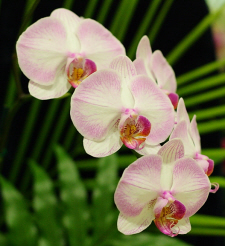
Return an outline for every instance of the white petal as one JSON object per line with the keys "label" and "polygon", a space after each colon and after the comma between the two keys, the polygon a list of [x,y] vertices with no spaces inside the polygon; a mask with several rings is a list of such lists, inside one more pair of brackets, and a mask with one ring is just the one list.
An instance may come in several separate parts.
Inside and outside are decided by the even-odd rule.
{"label": "white petal", "polygon": [[180,220],[179,220],[177,224],[173,227],[170,229],[172,230],[174,234],[187,234],[191,229],[191,225],[189,219],[190,218],[184,218]]}
{"label": "white petal", "polygon": [[120,136],[119,131],[117,131],[109,134],[103,141],[99,142],[92,141],[84,138],[83,145],[84,143],[84,148],[87,153],[88,154],[94,157],[101,157],[108,156],[114,153],[120,149],[123,143],[122,142],[120,139]]}
{"label": "white petal", "polygon": [[134,97],[135,103],[135,109],[139,114],[145,117],[150,121],[151,125],[151,132],[147,138],[149,145],[156,145],[166,140],[171,132],[174,125],[174,110],[172,105],[169,99],[158,87],[155,82],[154,82],[149,78],[143,75],[138,75],[132,79],[131,84],[131,90]]}
{"label": "white petal", "polygon": [[76,35],[77,29],[82,19],[76,15],[76,14],[71,11],[66,9],[61,8],[53,11],[50,16],[59,20],[64,24],[67,34],[67,44],[71,52],[79,52],[80,50],[80,42]]}
{"label": "white petal", "polygon": [[81,54],[85,55],[89,59],[93,61],[97,64],[97,70],[101,69],[108,68],[110,63],[112,59],[119,55],[125,55],[125,50],[122,44],[117,38],[113,36],[111,32],[106,29],[106,28],[96,21],[89,19],[85,19],[80,23],[77,31],[77,35],[80,41],[81,45]]}
{"label": "white petal", "polygon": [[175,161],[183,157],[184,155],[184,147],[182,141],[179,139],[173,139],[166,143],[162,146],[158,153],[158,155],[162,156],[163,160],[163,163],[175,163]]}
{"label": "white petal", "polygon": [[133,77],[136,76],[136,70],[133,63],[132,62],[128,57],[120,55],[115,58],[114,58],[110,64],[110,68],[111,68],[116,71],[117,71],[120,76],[122,83],[121,82],[122,89],[121,96],[124,107],[129,108],[133,108],[134,106],[134,101],[133,96],[130,90],[130,84]]}
{"label": "white petal", "polygon": [[32,81],[30,81],[28,86],[30,94],[34,97],[39,99],[44,100],[55,98],[59,98],[60,97],[67,93],[71,87],[71,86],[67,81],[66,75],[63,71],[63,73],[60,73],[55,79],[53,84],[48,86],[42,85],[40,85]]}
{"label": "white petal", "polygon": [[145,156],[140,158],[129,166],[130,167],[126,168],[122,176],[116,189],[114,198],[116,204],[119,211],[128,216],[132,216],[133,217],[141,213],[142,209],[144,208],[146,204],[152,204],[157,197],[161,189],[160,184],[160,177],[161,167],[162,161],[160,156],[156,155]]}
{"label": "white petal", "polygon": [[110,131],[111,128],[117,124],[120,118],[122,109],[122,104],[120,95],[121,91],[121,84],[120,79],[117,73],[111,69],[109,70],[104,70],[98,71],[92,74],[81,83],[74,93],[71,100],[71,117],[74,124],[78,131],[86,138],[90,140],[96,141],[100,141],[104,140],[107,135]]}
{"label": "white petal", "polygon": [[178,123],[183,120],[184,120],[187,122],[187,126],[189,129],[190,122],[189,118],[184,102],[183,98],[180,98],[178,103],[177,110],[177,123]]}
{"label": "white petal", "polygon": [[183,120],[179,122],[176,127],[173,131],[170,137],[170,141],[171,140],[175,138],[180,138],[182,141],[184,146],[185,154],[186,156],[195,157],[195,147],[193,142],[188,132],[187,123],[185,120]]}
{"label": "white petal", "polygon": [[152,52],[149,40],[147,36],[143,36],[140,41],[137,48],[136,54],[136,58],[142,58],[147,62],[151,61],[150,60],[150,58],[152,54]]}
{"label": "white petal", "polygon": [[141,213],[138,215],[134,217],[130,217],[125,215],[121,213],[120,214],[117,222],[118,230],[124,234],[127,235],[135,234],[140,232],[147,228],[151,223],[154,218],[154,216],[152,206],[145,206]]}
{"label": "white petal", "polygon": [[192,158],[188,158],[184,157],[184,158],[177,160],[173,172],[173,185],[171,189],[172,194],[179,202],[183,203],[186,208],[186,212],[184,218],[190,217],[198,211],[203,205],[206,201],[211,187],[209,180],[207,176],[199,165]]}
{"label": "white petal", "polygon": [[56,76],[61,69],[65,66],[69,50],[67,46],[67,36],[65,28],[61,21],[57,19],[49,17],[41,19],[29,27],[27,29],[19,38],[16,46],[18,58],[19,65],[24,74],[31,80],[39,84],[48,85],[52,84]]}
{"label": "white petal", "polygon": [[201,153],[201,148],[200,137],[199,132],[197,127],[196,116],[195,114],[191,122],[190,127],[190,132],[192,139],[194,143],[196,152]]}
{"label": "white petal", "polygon": [[159,151],[161,147],[161,145],[151,145],[147,144],[147,140],[145,146],[143,149],[139,150],[134,150],[141,155],[144,155],[157,154],[158,150]]}
{"label": "white petal", "polygon": [[151,65],[150,65],[152,72],[154,75],[160,88],[165,90],[169,92],[175,93],[177,85],[176,82],[175,74],[172,68],[164,57],[161,51],[157,50],[152,54],[151,59]]}

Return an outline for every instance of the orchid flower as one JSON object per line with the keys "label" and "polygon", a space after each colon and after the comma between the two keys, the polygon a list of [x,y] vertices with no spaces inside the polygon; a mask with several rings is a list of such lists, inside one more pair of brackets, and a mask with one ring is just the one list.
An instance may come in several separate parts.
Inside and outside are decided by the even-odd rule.
{"label": "orchid flower", "polygon": [[170,137],[170,140],[176,138],[180,138],[183,142],[185,151],[185,155],[194,158],[197,162],[203,169],[205,173],[209,176],[210,176],[213,171],[214,165],[214,161],[210,159],[206,156],[201,154],[201,148],[200,137],[199,132],[197,127],[196,116],[194,116],[191,122],[190,122],[188,114],[184,103],[183,98],[180,98],[178,105],[177,112],[177,123]]}
{"label": "orchid flower", "polygon": [[206,201],[211,188],[209,180],[201,168],[196,163],[196,161],[189,157],[184,157],[184,147],[180,139],[173,139],[164,145],[157,154],[143,156],[126,168],[118,184],[115,194],[114,199],[117,207],[120,212],[118,219],[118,230],[126,235],[138,233],[142,231],[150,225],[153,220],[160,231],[169,236],[173,237],[179,234],[187,234],[191,229],[189,217],[196,213],[203,205]]}
{"label": "orchid flower", "polygon": [[174,109],[176,109],[179,97],[178,96],[175,92],[176,92],[176,88],[177,86],[176,81],[175,74],[172,68],[168,63],[160,50],[157,50],[152,53],[152,52],[149,40],[147,36],[143,36],[138,45],[136,55],[136,59],[134,62],[137,72],[137,74],[144,74],[146,75],[153,80],[156,81],[159,87],[170,99],[174,107]]}
{"label": "orchid flower", "polygon": [[75,88],[87,77],[98,69],[107,68],[111,60],[118,55],[125,54],[124,47],[109,31],[100,24],[94,20],[81,18],[69,10],[63,9],[56,9],[51,13],[50,17],[42,18],[28,28],[19,38],[16,46],[19,65],[24,74],[30,79],[29,86],[29,90],[30,94],[37,98],[42,99],[58,98],[65,94],[72,86]]}
{"label": "orchid flower", "polygon": [[87,153],[95,157],[101,157],[110,155],[120,149],[123,144],[143,155],[157,152],[160,147],[160,143],[166,140],[172,130],[174,123],[174,109],[168,98],[157,86],[154,81],[144,75],[137,75],[134,65],[128,57],[124,56],[117,56],[111,63],[109,69],[98,71],[89,76],[76,90],[71,99],[71,117],[74,124],[77,129],[84,138],[84,147]]}

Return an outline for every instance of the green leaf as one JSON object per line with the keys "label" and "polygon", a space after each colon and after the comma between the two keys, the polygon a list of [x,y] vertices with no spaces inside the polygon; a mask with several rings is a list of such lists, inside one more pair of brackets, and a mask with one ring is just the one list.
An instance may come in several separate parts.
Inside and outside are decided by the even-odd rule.
{"label": "green leaf", "polygon": [[112,210],[114,202],[113,197],[116,187],[118,180],[118,176],[117,172],[118,166],[118,158],[116,154],[102,158],[98,160],[98,167],[95,185],[93,192],[93,208],[94,230],[94,236],[95,240],[99,240],[101,243],[103,239],[110,229],[115,217],[114,213],[112,213]]}
{"label": "green leaf", "polygon": [[26,203],[22,195],[13,187],[11,183],[6,180],[2,177],[0,177],[0,181],[2,190],[2,196],[4,204],[5,217],[7,226],[9,229],[8,239],[9,241],[9,245],[18,246],[24,245],[29,246],[36,245],[36,241],[37,230],[34,224]]}
{"label": "green leaf", "polygon": [[120,235],[119,239],[113,240],[110,244],[109,242],[109,246],[154,246],[172,246],[170,245],[177,246],[190,246],[190,244],[188,244],[176,238],[171,238],[167,236],[163,235],[153,235],[149,233],[139,233],[141,234],[127,236],[123,235]]}
{"label": "green leaf", "polygon": [[225,119],[221,119],[219,120],[214,120],[202,123],[199,123],[198,125],[199,133],[201,134],[205,134],[211,132],[219,131],[221,130],[225,130]]}
{"label": "green leaf", "polygon": [[33,207],[35,212],[35,216],[41,235],[41,242],[44,241],[46,245],[53,246],[58,246],[62,245],[62,231],[59,225],[57,206],[57,200],[53,190],[53,183],[49,177],[46,173],[44,169],[37,165],[34,161],[30,160],[29,162],[34,178],[34,190]]}
{"label": "green leaf", "polygon": [[202,66],[195,69],[191,71],[188,71],[188,72],[177,77],[177,81],[178,85],[185,84],[188,82],[201,77],[212,72],[225,65],[225,59],[221,59],[223,60],[217,60]]}
{"label": "green leaf", "polygon": [[[216,176],[212,176],[214,177],[209,177],[211,183],[218,183],[220,188],[225,188],[225,178],[224,177]],[[224,221],[224,228],[225,226],[225,219]]]}
{"label": "green leaf", "polygon": [[192,118],[195,114],[197,117],[197,121],[199,122],[200,120],[204,120],[216,117],[217,116],[224,116],[225,114],[225,105],[219,105],[219,106],[203,109],[193,112],[189,112],[189,117]]}
{"label": "green leaf", "polygon": [[60,187],[60,196],[62,201],[63,209],[63,224],[66,229],[66,232],[69,239],[69,246],[75,246],[80,245],[78,246],[86,245],[87,235],[87,221],[88,217],[87,204],[87,194],[83,183],[80,178],[76,165],[74,162],[60,146],[56,146],[55,150],[57,157],[58,162],[57,166],[59,175]]}
{"label": "green leaf", "polygon": [[221,162],[221,161],[225,159],[225,149],[221,149],[223,148],[219,149],[202,149],[202,154],[206,155],[207,156],[211,159],[214,160],[215,163],[217,164]]}
{"label": "green leaf", "polygon": [[0,245],[3,246],[7,246],[7,240],[5,236],[6,235],[0,234]]}
{"label": "green leaf", "polygon": [[192,226],[210,227],[223,227],[225,230],[225,218],[221,218],[221,217],[206,215],[196,214],[191,217],[190,216],[190,221]]}
{"label": "green leaf", "polygon": [[196,92],[203,91],[209,88],[217,86],[225,83],[225,74],[223,73],[213,76],[197,81],[194,82],[190,85],[184,86],[183,88],[179,89],[178,88],[177,94],[183,97],[184,96],[196,93]]}
{"label": "green leaf", "polygon": [[225,87],[221,87],[221,88],[216,89],[208,92],[202,93],[198,95],[189,97],[190,98],[185,99],[185,103],[186,107],[194,106],[198,104],[206,102],[211,102],[209,101],[221,98],[224,98],[225,92]]}

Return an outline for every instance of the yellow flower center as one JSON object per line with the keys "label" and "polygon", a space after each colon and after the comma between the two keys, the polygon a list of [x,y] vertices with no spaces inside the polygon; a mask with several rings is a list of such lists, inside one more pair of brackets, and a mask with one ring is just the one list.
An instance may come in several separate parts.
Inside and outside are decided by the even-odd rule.
{"label": "yellow flower center", "polygon": [[82,76],[84,72],[85,71],[81,68],[74,68],[72,75],[72,80],[75,81],[79,80]]}

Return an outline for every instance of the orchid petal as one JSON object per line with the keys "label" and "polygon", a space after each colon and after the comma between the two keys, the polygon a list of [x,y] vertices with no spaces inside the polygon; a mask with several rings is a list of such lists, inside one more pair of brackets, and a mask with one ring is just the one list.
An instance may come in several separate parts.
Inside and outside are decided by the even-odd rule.
{"label": "orchid petal", "polygon": [[178,123],[183,120],[185,120],[187,122],[187,126],[189,129],[190,122],[189,118],[184,102],[183,98],[180,98],[179,103],[178,101],[177,112],[177,123]]}
{"label": "orchid petal", "polygon": [[139,150],[134,150],[141,155],[144,155],[157,154],[158,150],[159,151],[161,147],[161,145],[151,145],[147,144],[147,141],[145,141],[145,145],[143,149]]}
{"label": "orchid petal", "polygon": [[[145,66],[144,60],[142,58],[138,58],[134,60],[133,63],[135,67],[137,74],[140,75],[140,74],[148,76],[148,73]],[[154,80],[153,76],[152,79]]]}
{"label": "orchid petal", "polygon": [[60,73],[55,79],[54,83],[51,85],[40,85],[32,81],[30,81],[28,87],[30,94],[36,98],[43,100],[51,99],[54,98],[58,98],[62,96],[66,93],[68,92],[71,87],[71,86],[67,81],[67,77],[66,79],[65,73]]}
{"label": "orchid petal", "polygon": [[99,142],[92,141],[84,138],[83,142],[86,153],[94,157],[103,157],[108,156],[114,153],[120,149],[122,145],[122,143],[120,139],[120,136],[118,131],[117,131],[110,133],[103,141]]}
{"label": "orchid petal", "polygon": [[150,65],[152,73],[153,73],[155,77],[160,88],[172,93],[175,93],[177,84],[176,81],[175,74],[172,68],[164,57],[161,51],[157,50],[152,54],[151,59],[151,65]]}
{"label": "orchid petal", "polygon": [[187,122],[183,120],[184,121],[179,122],[175,129],[173,131],[170,137],[170,140],[176,138],[180,138],[182,140],[184,147],[185,151],[185,155],[192,157],[196,156],[195,155],[195,150],[193,142],[190,137],[189,133],[188,132],[187,126]]}
{"label": "orchid petal", "polygon": [[124,234],[127,235],[135,234],[140,232],[147,228],[151,223],[154,218],[154,216],[152,206],[148,206],[148,205],[144,207],[140,214],[134,217],[127,216],[121,213],[120,214],[118,218],[117,227],[118,225],[118,230]]}
{"label": "orchid petal", "polygon": [[168,200],[161,197],[158,197],[156,202],[154,208],[153,207],[155,218],[158,219],[160,217],[162,210],[168,203]]}
{"label": "orchid petal", "polygon": [[139,115],[146,117],[150,121],[151,125],[151,131],[147,138],[149,144],[156,145],[164,141],[168,137],[171,132],[174,125],[174,110],[172,105],[170,101],[166,95],[162,92],[152,80],[147,77],[143,75],[138,75],[132,79],[131,84],[131,90],[134,97],[135,103],[135,108],[139,113]]}
{"label": "orchid petal", "polygon": [[113,58],[119,55],[125,55],[125,50],[122,44],[103,26],[99,23],[93,20],[89,19],[84,19],[79,25],[77,31],[77,35],[80,41],[81,45],[81,53],[87,58],[94,61],[97,65],[97,69],[108,68],[109,64]]}
{"label": "orchid petal", "polygon": [[180,220],[179,220],[177,224],[173,227],[171,229],[174,234],[187,234],[191,229],[191,225],[189,219],[190,218],[184,218]]}
{"label": "orchid petal", "polygon": [[209,165],[208,164],[208,169],[206,173],[208,177],[209,176],[212,174],[212,173],[214,169],[214,161],[210,159],[207,160],[207,161]]}
{"label": "orchid petal", "polygon": [[150,57],[152,54],[151,45],[150,47],[150,42],[147,36],[143,36],[140,41],[137,48],[136,54],[136,58],[142,58],[148,62],[150,61]]}
{"label": "orchid petal", "polygon": [[20,37],[17,43],[17,52],[19,65],[24,74],[31,80],[38,84],[47,85],[51,85],[54,81],[56,76],[60,70],[64,67],[66,63],[68,50],[67,43],[67,36],[65,28],[60,20],[53,18],[48,17],[41,19],[29,27],[27,29]]}
{"label": "orchid petal", "polygon": [[184,156],[184,147],[182,141],[179,139],[173,139],[162,146],[158,153],[163,159],[163,163],[172,163],[181,158]]}
{"label": "orchid petal", "polygon": [[76,32],[79,24],[82,20],[81,18],[71,11],[67,9],[61,8],[60,8],[53,11],[50,16],[58,19],[62,21],[68,32],[68,33],[72,33],[74,36]]}
{"label": "orchid petal", "polygon": [[199,167],[195,161],[191,158],[184,158],[177,160],[174,167],[173,174],[173,184],[171,190],[172,195],[178,200],[183,203],[186,208],[186,212],[184,218],[190,217],[194,214],[200,209],[207,199],[211,186],[208,178],[205,174],[201,167]]}
{"label": "orchid petal", "polygon": [[75,91],[72,97],[71,104],[71,117],[74,124],[78,131],[86,138],[90,140],[96,141],[100,141],[104,140],[107,135],[112,127],[118,124],[120,117],[122,108],[122,104],[121,100],[120,95],[121,88],[120,87],[121,83],[118,74],[114,71],[109,69],[107,70],[102,70],[92,74],[82,82],[79,86]]}
{"label": "orchid petal", "polygon": [[140,158],[129,166],[130,167],[126,168],[120,180],[115,193],[114,199],[119,211],[128,216],[132,216],[132,217],[136,216],[141,213],[142,209],[147,205],[152,204],[156,200],[158,193],[161,189],[160,184],[160,177],[162,161],[161,157],[157,155],[151,155],[145,156]]}
{"label": "orchid petal", "polygon": [[200,137],[199,132],[197,127],[196,116],[195,114],[190,124],[190,134],[194,143],[196,152],[201,153],[201,148]]}
{"label": "orchid petal", "polygon": [[121,85],[122,89],[121,96],[124,107],[129,108],[133,108],[134,104],[134,101],[133,96],[130,90],[130,82],[135,75],[136,77],[136,70],[133,63],[132,62],[128,57],[121,55],[122,56],[118,56],[112,60],[109,67],[114,70],[117,71],[120,76],[122,82]]}
{"label": "orchid petal", "polygon": [[168,96],[171,102],[174,107],[174,109],[176,109],[178,104],[179,97],[178,94],[174,93],[169,93]]}
{"label": "orchid petal", "polygon": [[207,173],[209,165],[208,161],[206,160],[195,159],[195,160],[198,164],[203,170],[206,174]]}

